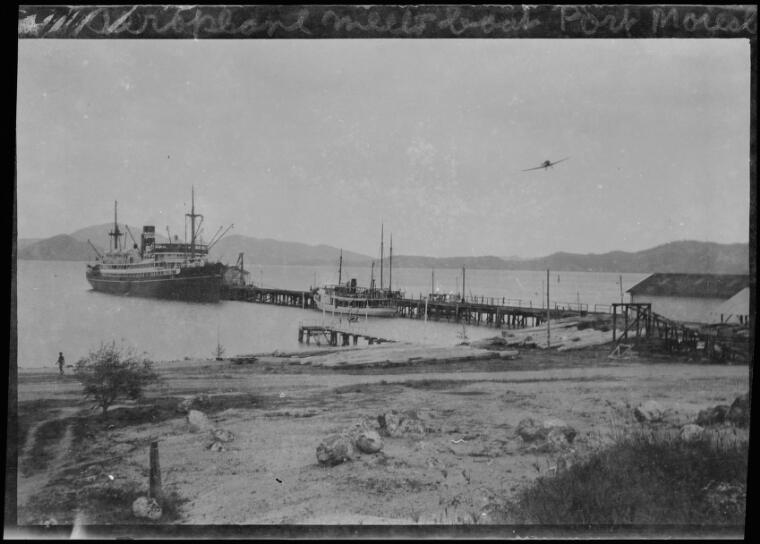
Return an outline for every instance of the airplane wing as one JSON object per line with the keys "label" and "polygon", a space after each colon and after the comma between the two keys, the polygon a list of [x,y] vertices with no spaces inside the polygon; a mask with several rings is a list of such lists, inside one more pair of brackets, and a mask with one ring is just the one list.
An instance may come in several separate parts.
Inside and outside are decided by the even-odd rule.
{"label": "airplane wing", "polygon": [[562,159],[561,159],[552,163],[552,165],[554,165],[569,159],[571,157],[567,157]]}
{"label": "airplane wing", "polygon": [[544,165],[528,169],[522,170],[524,172],[546,168],[543,166]]}

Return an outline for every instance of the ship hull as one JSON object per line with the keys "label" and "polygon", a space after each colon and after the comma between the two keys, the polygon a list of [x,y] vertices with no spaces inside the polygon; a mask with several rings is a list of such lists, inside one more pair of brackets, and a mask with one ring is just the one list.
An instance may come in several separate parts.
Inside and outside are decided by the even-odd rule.
{"label": "ship hull", "polygon": [[349,307],[335,306],[332,304],[324,302],[318,297],[314,297],[315,306],[321,311],[328,313],[348,316],[369,317],[395,317],[397,314],[397,309],[394,307]]}
{"label": "ship hull", "polygon": [[199,302],[219,302],[222,282],[222,273],[214,271],[202,273],[188,274],[184,272],[173,277],[161,278],[144,278],[110,277],[102,275],[87,273],[87,279],[94,290],[115,295],[166,299]]}

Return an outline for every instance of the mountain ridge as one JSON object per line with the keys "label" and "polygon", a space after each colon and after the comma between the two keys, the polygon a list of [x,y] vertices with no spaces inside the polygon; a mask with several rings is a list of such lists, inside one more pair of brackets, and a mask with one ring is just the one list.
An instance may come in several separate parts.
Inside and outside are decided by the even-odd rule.
{"label": "mountain ridge", "polygon": [[[433,257],[417,255],[393,255],[393,267],[424,268],[457,268],[515,270],[543,270],[634,273],[675,272],[749,274],[749,245],[745,243],[724,244],[681,239],[636,252],[616,251],[583,254],[566,252],[556,252],[548,256],[536,258],[501,257],[490,255],[467,257]],[[312,245],[299,242],[282,241],[270,238],[257,238],[239,234],[232,234],[221,239],[210,251],[211,259],[232,263],[242,251],[247,262],[262,265],[336,265],[341,252],[339,248],[323,244]],[[85,261],[93,258],[94,252],[87,239],[102,252],[112,223],[82,228],[70,234],[61,234],[45,239],[18,239],[17,244],[18,260],[52,260]],[[343,249],[343,264],[347,266],[369,266],[375,258]],[[157,234],[157,239],[164,242],[167,238]],[[133,227],[129,227],[133,234],[141,232]],[[127,243],[131,246],[131,238],[127,235]],[[385,256],[384,264],[390,259]]]}

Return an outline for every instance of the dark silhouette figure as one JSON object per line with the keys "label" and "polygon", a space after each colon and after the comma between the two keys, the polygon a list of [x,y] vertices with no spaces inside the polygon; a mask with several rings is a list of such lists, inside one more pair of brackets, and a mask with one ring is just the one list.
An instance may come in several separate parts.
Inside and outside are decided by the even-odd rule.
{"label": "dark silhouette figure", "polygon": [[63,356],[62,352],[59,352],[59,356],[57,362],[59,369],[60,375],[64,375],[64,370],[63,370],[65,362],[64,356]]}

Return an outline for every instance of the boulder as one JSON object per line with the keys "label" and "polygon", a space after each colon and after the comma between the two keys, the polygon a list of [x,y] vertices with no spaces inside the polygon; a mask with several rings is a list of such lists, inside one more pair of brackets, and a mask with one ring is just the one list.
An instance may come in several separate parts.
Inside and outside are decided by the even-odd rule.
{"label": "boulder", "polygon": [[691,441],[699,439],[702,435],[704,428],[698,425],[694,424],[687,424],[682,427],[679,434],[680,438],[685,441]]}
{"label": "boulder", "polygon": [[648,400],[634,409],[634,417],[640,422],[657,422],[663,420],[663,410],[659,403],[653,400]]}
{"label": "boulder", "polygon": [[221,442],[230,442],[235,439],[235,435],[231,432],[227,430],[223,429],[214,429],[211,433],[214,440]]}
{"label": "boulder", "polygon": [[532,418],[525,418],[519,422],[516,431],[518,435],[526,442],[531,442],[541,440],[547,440],[552,434],[552,440],[557,441],[559,434],[563,436],[565,442],[569,443],[573,441],[577,433],[576,430],[561,419],[553,418],[547,419],[540,423],[536,420]]}
{"label": "boulder", "polygon": [[726,419],[735,425],[742,427],[745,427],[749,425],[749,405],[748,392],[735,399],[726,415]]}
{"label": "boulder", "polygon": [[378,416],[378,421],[381,434],[388,436],[395,436],[397,430],[404,418],[404,415],[399,412],[393,410],[389,412]]}
{"label": "boulder", "polygon": [[190,410],[187,417],[187,420],[190,426],[191,431],[195,432],[210,429],[211,425],[207,417],[203,412],[196,410]]}
{"label": "boulder", "polygon": [[382,449],[383,445],[382,440],[378,432],[370,430],[371,431],[365,431],[358,435],[355,441],[356,448],[364,453],[376,453]]}
{"label": "boulder", "polygon": [[543,429],[540,423],[536,420],[532,418],[525,418],[519,422],[517,427],[516,432],[524,441],[529,442],[542,438]]}
{"label": "boulder", "polygon": [[221,452],[225,451],[225,449],[221,441],[215,441],[209,445],[208,448],[210,451],[217,452]]}
{"label": "boulder", "polygon": [[414,411],[400,412],[393,410],[377,417],[380,427],[380,434],[384,436],[396,437],[404,435],[424,435],[428,429],[425,424]]}
{"label": "boulder", "polygon": [[709,426],[723,423],[731,407],[727,405],[718,405],[711,408],[708,408],[699,412],[696,420],[696,424],[702,426]]}
{"label": "boulder", "polygon": [[542,423],[542,427],[546,434],[547,440],[552,432],[557,432],[562,434],[568,443],[572,443],[578,432],[571,426],[562,420],[557,418],[551,418],[546,420]]}
{"label": "boulder", "polygon": [[320,464],[328,466],[333,466],[352,459],[355,457],[356,453],[352,439],[348,434],[341,433],[328,436],[319,444],[316,450],[317,459]]}
{"label": "boulder", "polygon": [[157,520],[161,518],[162,514],[162,510],[156,499],[140,496],[132,503],[132,512],[136,517],[144,519]]}

